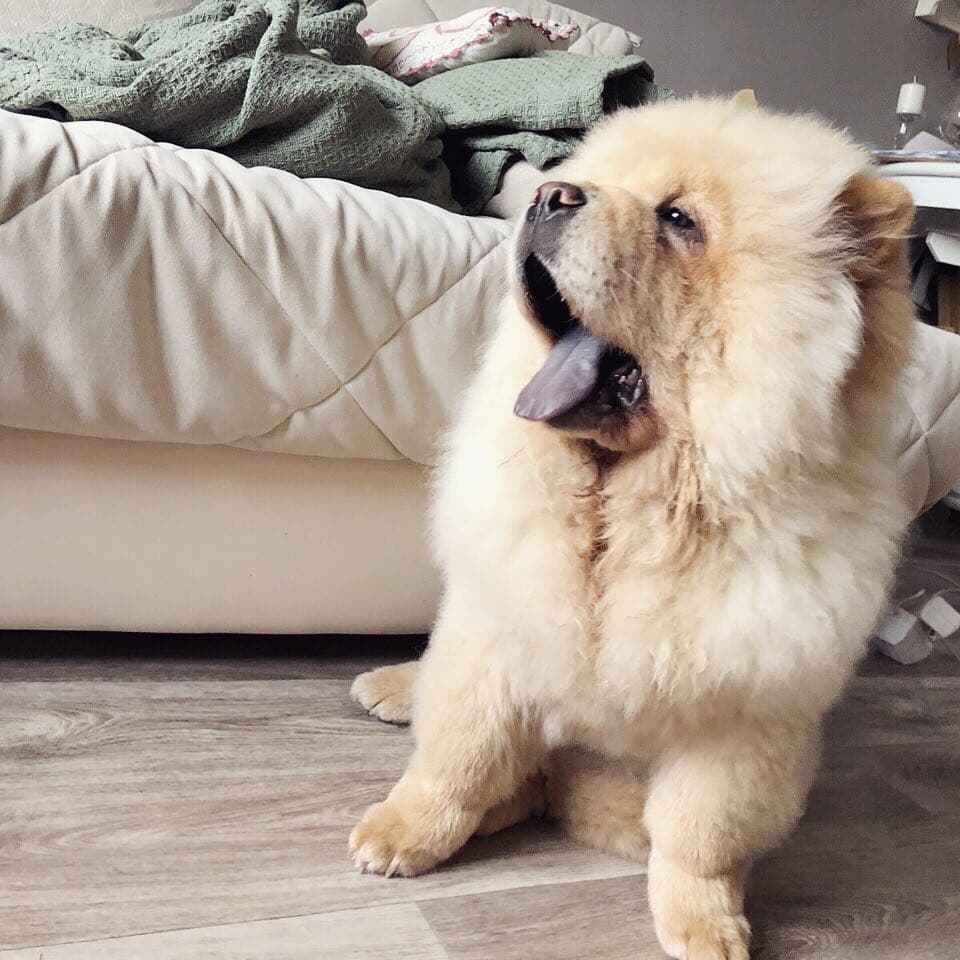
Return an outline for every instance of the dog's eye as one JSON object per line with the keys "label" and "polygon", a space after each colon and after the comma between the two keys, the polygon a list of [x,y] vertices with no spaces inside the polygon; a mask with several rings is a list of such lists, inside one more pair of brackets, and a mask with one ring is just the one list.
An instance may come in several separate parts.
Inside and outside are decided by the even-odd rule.
{"label": "dog's eye", "polygon": [[675,205],[667,203],[661,205],[657,210],[657,216],[661,222],[681,231],[693,231],[697,229],[697,225],[695,221],[681,209]]}

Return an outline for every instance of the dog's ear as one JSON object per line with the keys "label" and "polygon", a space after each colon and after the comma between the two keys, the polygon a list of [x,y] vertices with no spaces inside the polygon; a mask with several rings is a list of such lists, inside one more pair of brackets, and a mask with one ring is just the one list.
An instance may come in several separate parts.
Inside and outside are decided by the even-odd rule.
{"label": "dog's ear", "polygon": [[914,202],[908,191],[895,181],[864,172],[853,176],[837,200],[837,209],[848,274],[858,289],[863,328],[863,345],[849,377],[851,395],[870,399],[882,394],[898,376],[907,358],[914,311],[909,290],[909,274],[904,240],[909,235],[915,214]]}
{"label": "dog's ear", "polygon": [[915,207],[911,195],[902,185],[891,179],[882,178],[870,173],[861,173],[850,179],[838,199],[837,207],[851,246],[851,272],[855,280],[862,282],[877,276],[890,266],[893,258],[901,254],[903,240],[909,235],[915,214]]}

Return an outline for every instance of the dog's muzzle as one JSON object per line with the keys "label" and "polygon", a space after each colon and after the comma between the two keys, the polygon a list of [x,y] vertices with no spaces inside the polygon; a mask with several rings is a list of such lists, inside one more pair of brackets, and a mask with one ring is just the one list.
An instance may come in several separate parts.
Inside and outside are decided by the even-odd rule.
{"label": "dog's muzzle", "polygon": [[610,416],[637,412],[646,396],[646,384],[638,361],[591,333],[572,311],[560,291],[554,273],[564,232],[589,201],[582,188],[568,182],[548,181],[538,188],[519,228],[516,249],[521,286],[530,314],[552,339],[553,345],[542,367],[521,392],[513,412],[525,419],[550,422],[557,426],[581,426]]}

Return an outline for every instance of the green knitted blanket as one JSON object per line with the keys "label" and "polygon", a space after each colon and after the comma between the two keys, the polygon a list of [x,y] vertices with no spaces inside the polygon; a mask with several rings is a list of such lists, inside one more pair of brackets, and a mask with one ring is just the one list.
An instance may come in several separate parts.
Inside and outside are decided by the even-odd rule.
{"label": "green knitted blanket", "polygon": [[578,134],[615,105],[645,102],[659,95],[648,66],[639,56],[589,57],[558,53],[465,66],[409,87],[369,65],[366,46],[356,29],[365,12],[362,2],[338,0],[203,0],[191,12],[116,36],[89,25],[77,24],[25,35],[0,37],[0,108],[28,110],[62,118],[107,120],[126,125],[160,141],[221,151],[247,166],[268,165],[305,177],[332,177],[468,212],[480,210],[496,190],[505,165],[519,155],[540,166],[569,154]]}
{"label": "green knitted blanket", "polygon": [[637,56],[587,56],[557,51],[546,51],[527,58],[495,60],[458,68],[422,81],[413,88],[417,94],[436,108],[445,124],[443,157],[452,173],[454,194],[467,212],[478,212],[495,193],[506,166],[519,156],[540,168],[568,156],[578,144],[582,133],[608,112],[624,107],[671,97],[671,92],[652,83],[653,73],[646,61]]}

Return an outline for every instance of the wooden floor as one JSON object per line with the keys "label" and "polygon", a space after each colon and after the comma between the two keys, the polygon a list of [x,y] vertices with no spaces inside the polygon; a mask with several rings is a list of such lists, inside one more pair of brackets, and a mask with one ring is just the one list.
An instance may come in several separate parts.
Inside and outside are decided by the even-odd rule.
{"label": "wooden floor", "polygon": [[[367,803],[382,797],[402,769],[411,744],[408,732],[370,720],[347,700],[348,681],[361,668],[410,655],[410,640],[145,637],[0,634],[0,956],[0,960],[349,960],[387,956],[420,960],[612,960],[660,957],[645,902],[643,867],[578,847],[543,824],[530,824],[469,845],[451,864],[424,878],[387,880],[354,874],[345,851],[347,833]],[[868,659],[829,723],[826,762],[798,833],[755,871],[748,904],[758,960],[954,960],[960,959],[960,643],[943,642],[932,658],[913,668]],[[901,589],[960,581],[960,525],[946,520],[916,542],[901,574]]]}

